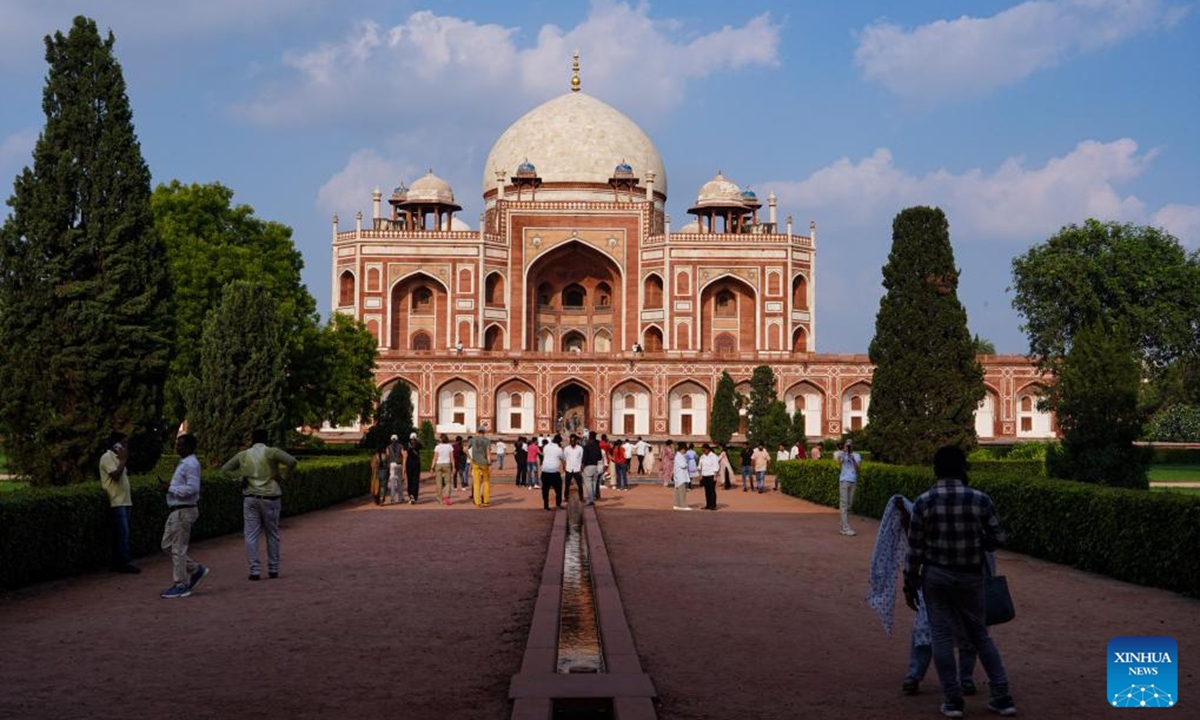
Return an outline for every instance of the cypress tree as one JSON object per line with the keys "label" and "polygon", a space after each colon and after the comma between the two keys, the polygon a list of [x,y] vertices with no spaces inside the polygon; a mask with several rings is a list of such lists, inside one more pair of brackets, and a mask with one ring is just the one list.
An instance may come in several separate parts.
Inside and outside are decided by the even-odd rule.
{"label": "cypress tree", "polygon": [[78,16],[66,36],[59,32],[45,39],[48,72],[42,99],[46,122],[33,151],[33,164],[18,175],[8,203],[13,210],[0,232],[0,416],[7,427],[6,448],[13,468],[40,484],[93,479],[108,434],[116,428],[130,434],[130,467],[135,471],[153,466],[160,455],[165,434],[162,418],[163,386],[172,346],[171,291],[165,248],[155,232],[150,209],[150,172],[141,154],[120,65],[113,55],[114,36],[102,39],[93,20]]}
{"label": "cypress tree", "polygon": [[1056,410],[1063,436],[1061,451],[1052,453],[1047,460],[1048,469],[1054,477],[1121,487],[1147,488],[1147,452],[1133,444],[1142,432],[1142,416],[1138,406],[1139,391],[1142,385],[1142,370],[1128,329],[1107,327],[1103,321],[1093,321],[1077,331],[1067,355],[1059,365],[1055,384],[1050,389],[1050,402]]}
{"label": "cypress tree", "polygon": [[774,403],[777,399],[776,386],[776,380],[773,370],[768,365],[762,365],[755,368],[752,374],[750,382],[750,396],[747,404],[748,424],[748,439],[753,443],[767,440],[763,436],[763,424]]}
{"label": "cypress tree", "polygon": [[273,441],[282,441],[287,429],[284,398],[286,383],[286,343],[278,305],[269,289],[261,283],[235,281],[224,289],[220,303],[206,317],[201,341],[199,374],[188,386],[192,395],[189,401],[189,427],[198,439],[201,457],[214,464],[223,462],[248,440],[252,429],[263,428],[269,432]]}
{"label": "cypress tree", "polygon": [[709,427],[711,440],[718,445],[725,446],[738,428],[739,418],[737,396],[735,384],[728,372],[723,372],[717,386],[713,399],[713,405],[710,415]]}
{"label": "cypress tree", "polygon": [[894,219],[892,248],[882,274],[886,295],[882,298],[868,357],[875,366],[866,431],[867,440],[875,459],[902,464],[928,464],[939,447],[956,444],[966,450],[975,444],[974,413],[985,392],[964,308],[957,298],[958,277],[946,217],[939,208],[915,207],[902,210]]}
{"label": "cypress tree", "polygon": [[[374,423],[364,436],[360,443],[362,447],[377,449],[386,444],[393,434],[406,441],[413,430],[413,406],[411,389],[408,384],[402,381],[398,381],[393,384],[389,393],[379,404],[375,412]],[[430,434],[434,429],[430,423]],[[433,447],[432,443],[425,447]]]}

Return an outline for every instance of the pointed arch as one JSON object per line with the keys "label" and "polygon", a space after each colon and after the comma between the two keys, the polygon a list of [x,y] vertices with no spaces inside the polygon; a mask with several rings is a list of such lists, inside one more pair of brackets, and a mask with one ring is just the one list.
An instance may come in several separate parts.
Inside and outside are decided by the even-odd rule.
{"label": "pointed arch", "polygon": [[496,410],[496,430],[502,434],[533,434],[536,429],[535,406],[536,390],[523,379],[513,377],[497,385],[495,404]]}
{"label": "pointed arch", "polygon": [[500,351],[505,349],[505,333],[503,328],[500,324],[493,323],[486,328],[484,336],[484,349],[488,351]]}
{"label": "pointed arch", "polygon": [[688,379],[673,386],[668,393],[668,423],[669,433],[673,436],[703,436],[707,434],[708,407],[709,391],[694,381]]}
{"label": "pointed arch", "polygon": [[820,437],[824,435],[823,426],[824,407],[826,398],[825,391],[813,382],[805,380],[791,386],[784,394],[784,400],[789,416],[794,416],[797,411],[801,413],[804,424],[804,436],[809,437]]}
{"label": "pointed arch", "polygon": [[494,271],[487,275],[485,281],[485,305],[489,307],[505,307],[506,305],[504,276],[498,271]]}
{"label": "pointed arch", "polygon": [[630,436],[648,435],[650,431],[651,406],[653,395],[649,387],[639,380],[632,378],[628,378],[614,385],[611,395],[611,428],[613,433]]}
{"label": "pointed arch", "polygon": [[396,279],[389,288],[389,340],[388,344],[392,349],[405,350],[412,349],[412,339],[419,330],[428,334],[431,348],[445,347],[445,335],[449,329],[449,289],[439,278],[422,271],[414,271]]}
{"label": "pointed arch", "polygon": [[355,305],[355,275],[350,269],[346,269],[339,275],[339,307],[349,307]]}
{"label": "pointed arch", "polygon": [[613,347],[612,334],[608,329],[602,328],[596,332],[593,338],[592,349],[597,353],[607,353],[612,351]]}
{"label": "pointed arch", "polygon": [[846,388],[842,394],[842,413],[843,431],[861,430],[867,425],[870,400],[870,383],[864,380],[855,383]]}
{"label": "pointed arch", "polygon": [[442,384],[437,390],[437,405],[438,411],[437,432],[462,433],[474,431],[479,421],[477,388],[471,383],[459,376]]}
{"label": "pointed arch", "polygon": [[710,280],[703,285],[700,292],[700,316],[701,322],[699,344],[699,350],[716,351],[717,337],[727,334],[733,338],[734,346],[731,352],[749,352],[757,348],[758,290],[742,278],[727,271]]}
{"label": "pointed arch", "polygon": [[808,279],[803,273],[799,273],[793,278],[792,285],[792,309],[797,310],[809,310],[808,289]]}
{"label": "pointed arch", "polygon": [[643,309],[663,309],[664,285],[662,277],[657,273],[651,273],[646,276],[643,285]]}
{"label": "pointed arch", "polygon": [[644,330],[642,344],[644,353],[657,353],[662,352],[664,348],[663,339],[663,330],[657,325],[650,325]]}

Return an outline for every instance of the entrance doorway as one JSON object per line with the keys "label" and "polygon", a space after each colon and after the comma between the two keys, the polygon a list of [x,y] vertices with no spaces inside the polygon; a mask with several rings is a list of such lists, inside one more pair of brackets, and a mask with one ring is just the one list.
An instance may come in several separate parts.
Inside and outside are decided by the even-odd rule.
{"label": "entrance doorway", "polygon": [[555,400],[555,431],[565,436],[571,433],[581,433],[586,429],[590,428],[589,403],[589,393],[587,389],[578,383],[571,382],[565,385],[557,392]]}

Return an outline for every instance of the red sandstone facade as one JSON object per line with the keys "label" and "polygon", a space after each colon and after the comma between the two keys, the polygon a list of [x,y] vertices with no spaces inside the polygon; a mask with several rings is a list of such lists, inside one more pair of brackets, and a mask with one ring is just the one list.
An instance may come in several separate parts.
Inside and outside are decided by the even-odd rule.
{"label": "red sandstone facade", "polygon": [[[665,212],[666,178],[654,148],[629,119],[586,95],[572,93],[545,104],[514,124],[496,144],[485,170],[484,211],[478,230],[440,229],[461,226],[451,188],[432,174],[394,192],[386,215],[377,190],[367,227],[360,212],[353,230],[333,229],[333,308],[363,320],[379,343],[377,378],[384,389],[402,381],[412,387],[418,422],[429,418],[440,431],[464,435],[485,422],[494,435],[531,435],[578,427],[624,436],[705,438],[712,395],[722,371],[729,371],[744,393],[754,366],[772,365],[789,412],[800,409],[808,437],[835,437],[866,424],[872,369],[866,355],[822,355],[815,350],[815,223],[806,235],[792,233],[791,217],[779,228],[774,197],[768,198],[769,217],[760,222],[758,199],[719,175],[703,187],[691,212],[698,220],[675,233]],[[1035,408],[1042,377],[1024,356],[983,357],[988,394],[976,417],[981,441],[1052,436],[1053,420]],[[552,151],[556,143],[593,159],[590,165]]]}

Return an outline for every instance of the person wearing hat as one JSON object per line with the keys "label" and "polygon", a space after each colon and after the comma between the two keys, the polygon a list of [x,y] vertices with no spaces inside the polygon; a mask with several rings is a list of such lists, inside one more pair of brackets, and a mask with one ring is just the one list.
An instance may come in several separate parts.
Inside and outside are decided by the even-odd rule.
{"label": "person wearing hat", "polygon": [[473,502],[478,507],[485,507],[489,506],[490,484],[490,442],[485,433],[487,429],[486,425],[480,424],[477,429],[477,433],[469,440],[468,451],[472,468],[473,482]]}

